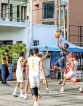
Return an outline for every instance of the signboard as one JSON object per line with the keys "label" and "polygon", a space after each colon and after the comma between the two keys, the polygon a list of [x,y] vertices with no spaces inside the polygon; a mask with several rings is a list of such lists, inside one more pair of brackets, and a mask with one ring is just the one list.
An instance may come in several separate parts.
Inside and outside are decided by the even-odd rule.
{"label": "signboard", "polygon": [[50,70],[51,68],[50,73],[50,77],[53,79],[57,78],[56,77],[56,71],[53,70],[53,65],[54,67],[55,63],[59,58],[59,53],[61,52],[53,52],[51,53],[50,64]]}

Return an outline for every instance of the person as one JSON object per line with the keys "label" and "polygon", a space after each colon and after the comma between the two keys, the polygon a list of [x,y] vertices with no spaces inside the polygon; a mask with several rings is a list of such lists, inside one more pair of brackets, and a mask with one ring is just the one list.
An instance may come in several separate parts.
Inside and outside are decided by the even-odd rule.
{"label": "person", "polygon": [[43,72],[44,77],[44,81],[46,81],[45,77],[45,73],[43,69],[42,58],[41,60],[38,56],[39,50],[38,48],[34,48],[33,51],[34,56],[33,57],[29,57],[28,60],[29,74],[29,79],[31,88],[31,92],[33,97],[34,102],[34,106],[38,106],[38,102],[37,104],[38,98],[38,92],[40,77],[40,66]]}
{"label": "person", "polygon": [[67,78],[71,78],[71,82],[78,88],[81,93],[83,93],[83,91],[81,87],[80,88],[76,82],[76,72],[78,65],[77,56],[74,56],[72,60],[70,62],[70,68],[69,72],[65,75],[62,85],[62,89],[61,87],[60,92],[64,92],[64,88]]}
{"label": "person", "polygon": [[[40,80],[43,80],[43,85],[44,84],[46,88],[46,92],[49,93],[50,93],[50,90],[48,88],[48,82],[46,78],[46,82],[45,84],[43,78],[44,80],[44,78],[41,68],[40,69]],[[38,89],[39,98],[41,98],[40,90],[40,86]],[[42,54],[39,54],[38,57],[43,59],[45,57],[42,57]],[[47,50],[47,52],[48,52],[48,51]],[[43,67],[43,69],[44,69],[44,68]]]}
{"label": "person", "polygon": [[24,97],[23,92],[23,69],[24,63],[23,65],[24,59],[24,52],[22,52],[21,51],[20,56],[17,62],[16,76],[17,82],[16,86],[12,95],[15,96],[19,96],[17,94],[17,90],[20,85],[20,98],[23,98]]}
{"label": "person", "polygon": [[58,46],[61,50],[60,54],[60,58],[55,62],[54,70],[60,70],[61,78],[61,79],[59,83],[60,84],[62,84],[63,80],[63,76],[65,67],[65,59],[67,52],[68,54],[67,49],[69,46],[66,42],[64,45],[64,48],[61,43],[63,41],[58,38],[57,46],[58,44]]}
{"label": "person", "polygon": [[3,53],[2,64],[2,82],[1,83],[5,85],[10,86],[8,85],[6,80],[9,75],[8,66],[8,50],[5,50],[4,55]]}
{"label": "person", "polygon": [[[24,62],[25,64],[26,62],[26,76],[25,81],[26,79],[25,88],[25,92],[24,99],[26,100],[28,97],[27,93],[28,93],[29,80],[28,73],[28,65],[27,67],[28,62],[28,58],[26,58]],[[33,57],[33,49],[30,49],[29,53],[30,57]]]}
{"label": "person", "polygon": [[[26,62],[26,79],[25,77],[26,81],[25,88],[25,92],[24,99],[26,100],[28,97],[27,93],[28,91],[29,82],[28,73],[28,69],[27,65],[28,61],[28,58],[26,58],[24,62],[25,64]],[[45,57],[46,59],[46,57],[48,54],[48,48],[49,47],[45,46],[46,50],[46,53],[44,57],[42,57],[42,61]],[[33,57],[34,53],[33,55],[33,49],[30,49],[29,54],[30,57]],[[46,87],[47,92],[51,91],[48,89],[48,83],[46,84],[45,82],[47,89]],[[39,98],[41,98],[40,91],[41,90],[38,90]]]}

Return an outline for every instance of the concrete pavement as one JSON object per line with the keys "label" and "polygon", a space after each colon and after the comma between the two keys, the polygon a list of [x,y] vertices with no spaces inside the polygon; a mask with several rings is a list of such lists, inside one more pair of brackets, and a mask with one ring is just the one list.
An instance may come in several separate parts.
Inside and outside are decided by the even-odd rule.
{"label": "concrete pavement", "polygon": [[[83,94],[81,94],[77,88],[72,84],[69,82],[67,82],[65,88],[65,92],[63,93],[58,92],[61,87],[62,86],[57,83],[60,81],[53,79],[48,79],[49,85],[49,87],[51,91],[51,93],[47,93],[45,92],[45,88],[42,83],[41,81],[41,91],[42,99],[39,99],[38,104],[39,102],[39,106],[83,106]],[[0,84],[0,106],[33,106],[33,101],[30,90],[29,90],[28,94],[28,98],[27,100],[21,99],[18,97],[13,97],[12,95],[16,82],[17,81],[10,81],[7,83],[11,85],[9,86],[7,86]],[[83,88],[83,82],[79,82],[78,84]],[[18,96],[19,94],[19,89],[18,91]]]}

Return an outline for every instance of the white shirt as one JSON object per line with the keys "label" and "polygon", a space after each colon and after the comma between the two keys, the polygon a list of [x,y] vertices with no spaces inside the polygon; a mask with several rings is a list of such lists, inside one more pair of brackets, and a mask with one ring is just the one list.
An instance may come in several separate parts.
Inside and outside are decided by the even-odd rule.
{"label": "white shirt", "polygon": [[76,71],[78,66],[78,62],[76,61],[74,61],[74,70],[71,69],[71,67],[70,67],[70,71],[74,72],[72,73],[76,73]]}
{"label": "white shirt", "polygon": [[77,68],[78,66],[78,62],[76,61],[74,61],[74,70],[72,70],[76,73]]}
{"label": "white shirt", "polygon": [[29,57],[28,59],[29,71],[30,72],[39,72],[40,70],[40,66],[39,61],[40,63],[40,58],[38,57]]}
{"label": "white shirt", "polygon": [[24,68],[22,67],[20,62],[22,59],[22,57],[20,57],[17,62],[17,70],[20,70]]}

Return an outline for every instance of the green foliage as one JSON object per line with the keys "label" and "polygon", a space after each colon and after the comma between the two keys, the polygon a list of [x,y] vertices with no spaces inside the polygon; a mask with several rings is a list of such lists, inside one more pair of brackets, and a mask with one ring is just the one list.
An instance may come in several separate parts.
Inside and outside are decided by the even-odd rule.
{"label": "green foliage", "polygon": [[22,43],[18,43],[18,44],[4,45],[3,44],[0,48],[0,61],[1,63],[1,59],[3,54],[5,50],[8,50],[9,51],[8,55],[9,59],[9,63],[11,63],[16,64],[19,57],[19,53],[22,52],[26,53],[27,51],[27,50],[26,46]]}

